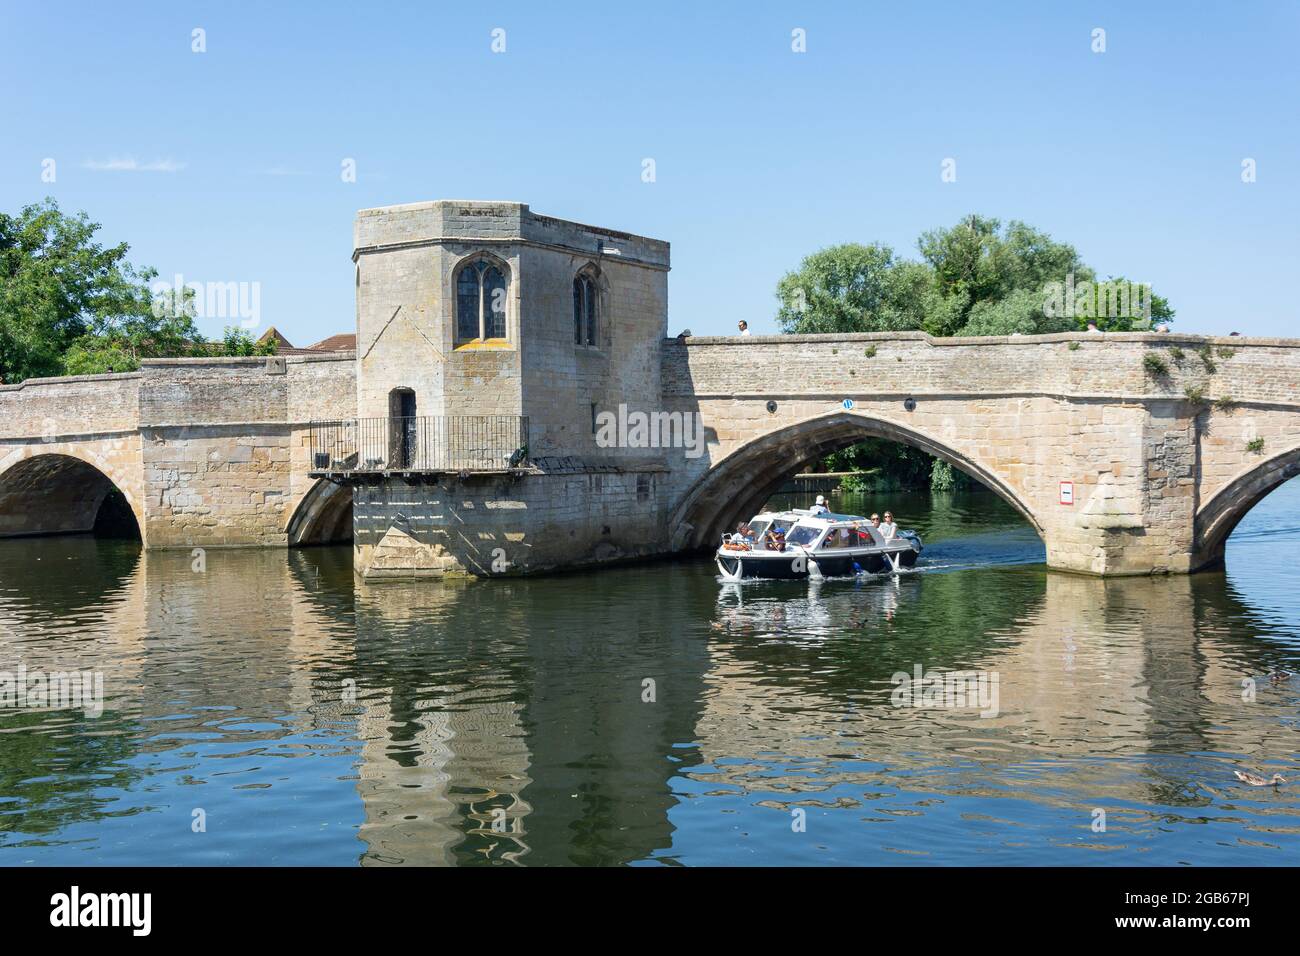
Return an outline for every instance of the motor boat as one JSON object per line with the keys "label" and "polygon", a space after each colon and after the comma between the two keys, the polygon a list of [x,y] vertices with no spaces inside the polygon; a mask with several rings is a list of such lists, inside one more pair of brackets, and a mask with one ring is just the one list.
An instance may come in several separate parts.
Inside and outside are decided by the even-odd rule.
{"label": "motor boat", "polygon": [[723,536],[715,555],[717,566],[726,580],[757,578],[786,579],[847,576],[863,573],[891,572],[914,566],[922,548],[921,536],[912,531],[900,531],[887,540],[865,517],[826,512],[815,514],[808,510],[797,509],[788,511],[762,512],[747,523],[752,535],[728,534]]}

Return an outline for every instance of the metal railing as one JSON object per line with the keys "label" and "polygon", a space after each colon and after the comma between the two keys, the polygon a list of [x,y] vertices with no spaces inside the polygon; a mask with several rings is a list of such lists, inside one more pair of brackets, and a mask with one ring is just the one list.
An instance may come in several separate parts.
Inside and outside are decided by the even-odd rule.
{"label": "metal railing", "polygon": [[310,423],[310,465],[313,473],[333,474],[403,472],[503,471],[528,466],[528,417],[497,415],[493,416],[433,416],[374,418]]}

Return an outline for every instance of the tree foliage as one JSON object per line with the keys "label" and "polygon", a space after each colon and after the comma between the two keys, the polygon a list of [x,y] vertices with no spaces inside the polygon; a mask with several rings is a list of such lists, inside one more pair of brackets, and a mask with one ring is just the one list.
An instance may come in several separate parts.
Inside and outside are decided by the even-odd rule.
{"label": "tree foliage", "polygon": [[[997,219],[972,215],[951,227],[925,231],[917,241],[921,261],[899,258],[888,245],[847,243],[816,251],[777,283],[778,323],[783,331],[800,333],[922,330],[934,336],[1035,334],[1083,329],[1093,319],[1104,330],[1129,330],[1144,319],[1168,323],[1175,313],[1161,296],[1150,294],[1147,314],[1104,314],[1105,294],[1094,270],[1083,262],[1074,247],[1016,220],[1004,225]],[[1055,310],[1049,304],[1053,283],[1062,287]],[[1122,277],[1105,282],[1128,282]]]}
{"label": "tree foliage", "polygon": [[125,242],[108,248],[95,240],[100,227],[83,212],[73,216],[62,213],[53,198],[23,207],[15,217],[0,212],[0,381],[11,383],[34,377],[133,371],[142,359],[196,355],[248,355],[274,352],[274,344],[258,347],[245,329],[227,329],[222,343],[208,343],[196,328],[191,290],[154,295],[149,284],[158,275],[154,269],[136,268],[126,259],[129,248]]}

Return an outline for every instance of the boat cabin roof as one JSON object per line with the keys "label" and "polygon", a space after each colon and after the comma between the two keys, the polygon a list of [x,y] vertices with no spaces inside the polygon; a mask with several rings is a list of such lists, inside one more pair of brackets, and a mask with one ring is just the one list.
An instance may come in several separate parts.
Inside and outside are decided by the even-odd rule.
{"label": "boat cabin roof", "polygon": [[869,520],[862,516],[833,513],[827,513],[815,515],[804,509],[793,509],[788,511],[774,512],[764,512],[754,516],[750,521],[751,524],[760,521],[786,520],[816,527],[825,527],[846,524],[860,524],[865,523]]}

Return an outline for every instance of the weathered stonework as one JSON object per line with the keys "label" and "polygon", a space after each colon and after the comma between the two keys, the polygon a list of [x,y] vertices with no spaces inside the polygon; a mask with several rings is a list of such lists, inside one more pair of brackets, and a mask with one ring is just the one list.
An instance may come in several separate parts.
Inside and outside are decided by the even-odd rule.
{"label": "weathered stonework", "polygon": [[335,356],[277,358],[152,360],[133,374],[37,380],[0,388],[0,414],[5,424],[0,443],[0,535],[89,531],[108,488],[115,485],[128,500],[146,547],[282,546],[289,542],[290,520],[311,494],[319,495],[318,482],[308,477],[308,430],[310,421],[351,415],[355,400],[354,363],[350,354]]}
{"label": "weathered stonework", "polygon": [[[791,471],[787,464],[811,460],[863,434],[892,438],[923,448],[977,477],[1013,504],[1044,538],[1051,567],[1100,574],[1186,572],[1221,559],[1226,534],[1261,495],[1300,470],[1300,341],[1155,334],[1066,334],[1049,336],[934,340],[920,333],[692,339],[664,344],[665,406],[700,413],[710,430],[709,455],[693,462],[683,458],[670,463],[678,503],[668,519],[675,547],[701,547],[764,500]],[[1164,358],[1170,374],[1154,377],[1143,361],[1152,351]],[[1074,484],[1074,504],[1060,504],[1060,482]],[[1253,438],[1263,438],[1262,451],[1250,450]],[[1239,485],[1249,489],[1240,496],[1224,490]],[[1198,350],[1216,350],[1207,365]]]}

